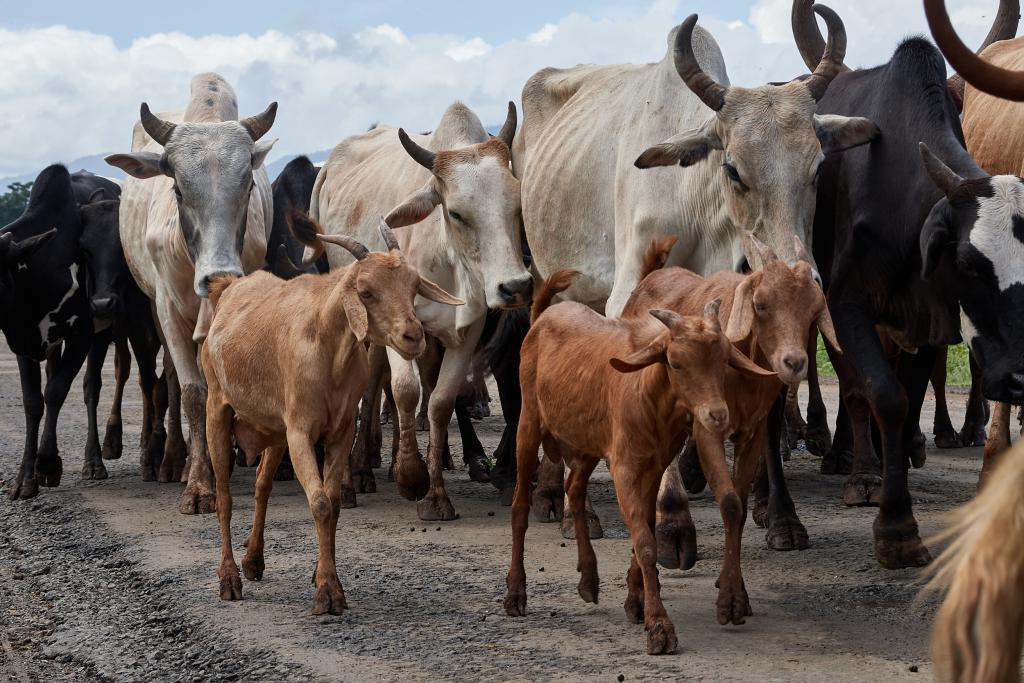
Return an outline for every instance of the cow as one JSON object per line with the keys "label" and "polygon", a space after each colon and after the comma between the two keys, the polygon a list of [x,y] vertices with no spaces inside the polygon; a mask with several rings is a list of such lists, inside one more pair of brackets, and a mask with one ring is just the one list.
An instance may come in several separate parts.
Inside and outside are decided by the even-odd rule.
{"label": "cow", "polygon": [[[1006,260],[986,244],[992,238],[1003,248],[1013,247],[1013,222],[1018,180],[1005,176],[990,178],[967,153],[955,104],[946,85],[945,64],[939,51],[924,38],[905,39],[888,62],[878,67],[840,73],[818,105],[820,115],[862,116],[874,122],[883,133],[868,146],[827,160],[819,181],[813,245],[825,281],[830,309],[843,355],[832,357],[854,428],[854,472],[845,482],[844,495],[878,500],[880,509],[874,523],[874,556],[884,568],[927,565],[931,558],[919,535],[908,487],[909,460],[915,451],[921,407],[937,348],[961,341],[961,320],[990,322],[963,328],[981,365],[985,398],[1005,401],[1021,394],[1019,354],[1009,352],[1019,341],[1013,322],[997,328],[991,321],[1017,318],[1012,302],[1002,296],[993,273]],[[888,358],[875,327],[879,326],[900,350],[895,365]],[[876,420],[880,438],[881,464],[873,449],[869,415]],[[809,46],[801,45],[807,61]]]}
{"label": "cow", "polygon": [[294,239],[288,227],[288,217],[296,210],[308,212],[310,199],[318,170],[304,154],[289,161],[272,184],[273,204],[273,224],[268,239],[266,268],[276,275],[287,279],[303,272],[325,272],[328,268],[326,257],[322,257],[313,265],[302,266],[301,262],[304,248],[301,243]]}
{"label": "cow", "polygon": [[[56,431],[58,417],[71,385],[86,359],[93,341],[93,324],[84,283],[85,276],[79,243],[82,235],[82,224],[69,172],[63,165],[53,165],[44,169],[34,181],[24,214],[0,231],[0,327],[11,350],[17,357],[26,423],[26,441],[19,471],[9,488],[8,495],[13,501],[37,496],[40,485],[50,487],[59,485],[63,471]],[[82,472],[84,478],[106,478],[106,471],[98,450],[87,450]],[[42,385],[40,364],[48,360],[45,392]],[[45,409],[45,419],[41,439],[38,431]]]}
{"label": "cow", "polygon": [[[219,74],[203,73],[192,78],[190,100],[183,113],[154,115],[146,103],[141,104],[140,121],[135,124],[131,153],[109,155],[105,161],[127,172],[120,208],[120,232],[126,259],[139,287],[153,301],[165,346],[180,387],[180,399],[190,424],[188,481],[178,508],[183,514],[208,513],[215,511],[215,496],[205,436],[206,387],[199,368],[196,345],[204,339],[211,314],[207,300],[210,279],[218,274],[240,276],[264,266],[268,234],[272,224],[272,196],[264,162],[275,141],[261,140],[275,121],[277,102],[260,114],[238,120],[237,99],[230,85]],[[176,475],[183,470],[184,461],[167,462],[161,464]]]}
{"label": "cow", "polygon": [[[427,410],[431,429],[426,468],[417,451],[415,416],[421,394],[420,368],[389,349],[386,353],[399,430],[399,445],[391,468],[401,496],[417,502],[417,514],[423,520],[453,520],[456,512],[445,490],[442,470],[449,420],[483,328],[488,309],[517,308],[529,303],[533,281],[523,262],[520,241],[520,187],[509,167],[509,154],[517,124],[513,103],[497,137],[488,136],[475,113],[459,101],[448,107],[432,134],[416,135],[382,126],[339,142],[317,176],[309,212],[321,222],[327,234],[348,234],[371,247],[380,243],[376,220],[379,211],[388,211],[386,221],[392,229],[413,226],[398,233],[404,255],[418,271],[467,303],[456,309],[418,298],[415,309],[427,332],[446,348]],[[353,481],[356,491],[375,490],[370,460],[370,429],[360,429],[353,457]],[[364,426],[374,419],[385,361],[382,349],[371,353],[371,380],[359,419]],[[352,262],[351,254],[332,251],[327,254],[332,268]],[[316,252],[307,248],[305,261],[310,263]]]}
{"label": "cow", "polygon": [[[385,345],[404,358],[416,358],[425,348],[424,330],[414,313],[414,298],[418,297],[452,307],[463,303],[417,273],[405,259],[392,232],[382,220],[379,231],[388,251],[376,254],[348,236],[324,236],[304,215],[292,214],[315,245],[338,244],[354,256],[356,262],[322,275],[304,275],[285,282],[261,271],[240,279],[222,276],[212,282],[210,298],[215,310],[207,340],[202,349],[202,363],[208,383],[207,431],[216,478],[222,553],[218,571],[220,599],[241,600],[241,577],[231,549],[230,445],[232,433],[251,450],[265,452],[258,474],[255,521],[242,565],[248,580],[261,580],[265,568],[263,534],[266,508],[274,474],[286,446],[290,449],[296,474],[306,494],[317,531],[319,552],[314,573],[315,592],[313,614],[340,614],[347,606],[335,563],[335,537],[344,479],[350,475],[348,462],[355,429],[358,402],[369,381],[368,344]],[[326,455],[321,473],[318,469],[313,446],[323,437]]]}

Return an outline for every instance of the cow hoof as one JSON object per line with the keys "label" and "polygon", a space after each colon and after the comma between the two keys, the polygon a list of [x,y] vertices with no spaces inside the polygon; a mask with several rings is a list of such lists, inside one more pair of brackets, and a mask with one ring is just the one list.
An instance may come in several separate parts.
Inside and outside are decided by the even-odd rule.
{"label": "cow hoof", "polygon": [[216,498],[214,492],[201,492],[191,491],[187,487],[182,496],[179,503],[179,512],[186,515],[199,514],[209,514],[216,512]]}
{"label": "cow hoof", "polygon": [[910,567],[923,567],[931,562],[931,555],[921,540],[918,531],[916,522],[912,519],[907,523],[884,527],[880,523],[880,518],[876,517],[874,524],[874,534],[875,556],[881,566],[888,569],[898,569]]}
{"label": "cow hoof", "polygon": [[936,431],[933,434],[935,447],[942,449],[952,449],[962,447],[958,434],[950,427],[948,430]]}
{"label": "cow hoof", "polygon": [[927,459],[926,446],[926,440],[924,434],[918,430],[912,439],[909,456],[911,463],[914,468],[919,468],[923,467]]}
{"label": "cow hoof", "polygon": [[417,512],[420,519],[424,521],[450,521],[455,519],[455,510],[447,495],[443,494],[440,496],[427,496],[418,501],[417,506]]}
{"label": "cow hoof", "polygon": [[[592,539],[598,539],[603,538],[603,530],[599,517],[592,511],[587,509],[586,513],[589,536]],[[576,536],[575,526],[572,513],[569,511],[565,511],[562,518],[560,530],[563,538],[569,540],[574,540]]]}
{"label": "cow hoof", "polygon": [[122,425],[120,421],[108,421],[104,437],[102,448],[102,459],[107,460],[112,460],[119,459],[122,455],[123,450],[122,439]]}
{"label": "cow hoof", "polygon": [[647,653],[651,655],[673,654],[676,650],[678,645],[677,637],[675,633],[674,626],[665,617],[664,621],[655,622],[647,626]]}
{"label": "cow hoof", "polygon": [[353,487],[356,493],[377,493],[375,477],[371,469],[359,472],[353,472],[352,477]]}
{"label": "cow hoof", "polygon": [[428,432],[430,429],[430,424],[427,412],[424,410],[418,413],[416,417],[416,432]]}
{"label": "cow hoof", "polygon": [[556,522],[563,519],[564,507],[564,494],[561,487],[550,486],[552,487],[538,487],[532,494],[531,511],[533,518],[537,521],[544,523]]}
{"label": "cow hoof", "polygon": [[502,507],[510,507],[513,501],[515,489],[513,485],[500,490],[499,495],[499,502]]}
{"label": "cow hoof", "polygon": [[356,493],[354,489],[343,485],[340,494],[340,500],[339,507],[343,509],[351,509],[357,507]]}
{"label": "cow hoof", "polygon": [[582,573],[578,585],[578,592],[583,601],[589,603],[598,604],[599,588],[599,578],[595,569],[591,571]]}
{"label": "cow hoof", "polygon": [[719,590],[719,595],[717,601],[717,620],[720,625],[725,625],[731,623],[735,625],[741,625],[745,623],[745,618],[753,614],[745,587],[733,588],[727,588],[723,586]]}
{"label": "cow hoof", "polygon": [[858,473],[850,475],[844,483],[843,496],[843,501],[845,505],[853,507],[860,506],[876,506],[880,505],[882,494],[882,480],[879,475],[870,473]]}
{"label": "cow hoof", "polygon": [[478,421],[490,416],[491,413],[488,401],[482,399],[469,403],[466,408],[468,416],[472,419]]}
{"label": "cow hoof", "polygon": [[59,456],[53,455],[46,459],[39,458],[36,465],[35,477],[40,485],[46,487],[55,487],[59,486],[62,474],[62,460]]}
{"label": "cow hoof", "polygon": [[83,466],[81,474],[81,478],[84,480],[102,480],[108,478],[108,473],[101,459],[92,462],[86,461]]}
{"label": "cow hoof", "polygon": [[706,478],[701,467],[695,446],[688,443],[682,455],[679,465],[680,472],[686,491],[692,494],[697,494],[703,491],[707,484]]}
{"label": "cow hoof", "polygon": [[848,475],[852,473],[853,463],[853,454],[851,450],[843,449],[837,451],[834,447],[826,452],[822,459],[820,467],[820,473],[826,475]]}
{"label": "cow hoof", "polygon": [[219,583],[219,594],[221,600],[229,601],[242,600],[242,586],[241,579],[237,572],[233,572],[221,577]]}
{"label": "cow hoof", "polygon": [[497,465],[489,471],[490,480],[493,486],[500,491],[508,489],[514,489],[516,482],[515,473],[509,471],[507,467]]}
{"label": "cow hoof", "polygon": [[265,570],[264,554],[254,555],[251,556],[247,553],[242,562],[242,570],[246,579],[252,581],[261,581]]}
{"label": "cow hoof", "polygon": [[8,493],[9,500],[26,500],[37,496],[39,491],[39,486],[34,477],[23,479],[15,483]]}
{"label": "cow hoof", "polygon": [[527,595],[526,597],[525,587],[515,590],[509,589],[504,600],[504,608],[507,615],[514,617],[524,617],[526,613]]}
{"label": "cow hoof", "polygon": [[768,498],[759,498],[754,501],[752,509],[752,518],[756,526],[760,528],[766,528],[769,520],[768,515]]}
{"label": "cow hoof", "polygon": [[289,459],[282,459],[278,466],[273,478],[274,481],[290,481],[295,479],[295,472]]}
{"label": "cow hoof", "polygon": [[817,457],[823,457],[832,450],[832,437],[827,425],[815,426],[808,425],[805,431],[804,441],[808,452]]}
{"label": "cow hoof", "polygon": [[786,421],[786,432],[784,440],[783,440],[790,450],[796,449],[799,445],[799,441],[803,439],[806,425],[794,424],[788,419]]}
{"label": "cow hoof", "polygon": [[985,426],[983,424],[979,425],[965,425],[961,431],[959,437],[960,443],[966,447],[976,447],[985,445],[987,437]]}
{"label": "cow hoof", "polygon": [[628,620],[632,623],[637,624],[643,623],[644,617],[643,598],[642,594],[637,594],[629,593],[623,605],[624,610]]}
{"label": "cow hoof", "polygon": [[429,476],[427,466],[419,454],[403,458],[399,457],[394,468],[394,477],[399,494],[407,500],[419,500],[425,496],[429,487]]}
{"label": "cow hoof", "polygon": [[312,610],[312,615],[321,615],[325,614],[340,615],[348,608],[344,592],[339,581],[336,577],[333,581],[329,581],[315,589],[314,602]]}
{"label": "cow hoof", "polygon": [[657,524],[655,531],[657,550],[657,561],[663,568],[688,570],[693,567],[697,559],[697,552],[696,533],[693,525],[674,519],[666,518]]}
{"label": "cow hoof", "polygon": [[479,483],[489,483],[490,479],[489,472],[486,463],[483,459],[471,458],[468,463],[468,472],[470,480]]}
{"label": "cow hoof", "polygon": [[766,535],[766,541],[769,548],[780,551],[803,550],[809,547],[808,535],[806,529],[794,512],[780,513],[771,519]]}

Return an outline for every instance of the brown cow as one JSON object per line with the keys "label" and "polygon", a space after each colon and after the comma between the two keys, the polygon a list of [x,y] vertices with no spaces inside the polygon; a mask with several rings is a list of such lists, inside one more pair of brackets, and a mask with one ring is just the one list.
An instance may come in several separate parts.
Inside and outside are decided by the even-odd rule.
{"label": "brown cow", "polygon": [[504,606],[510,616],[524,616],[526,604],[523,552],[530,507],[530,486],[538,461],[538,447],[543,443],[546,457],[570,467],[566,489],[576,525],[580,578],[578,590],[584,601],[597,603],[599,587],[596,560],[587,529],[584,502],[589,477],[600,460],[607,460],[624,518],[630,530],[634,552],[627,578],[628,596],[624,606],[628,618],[646,625],[648,654],[671,653],[677,646],[675,631],[662,603],[657,575],[654,530],[656,496],[662,473],[691,433],[700,444],[704,467],[715,484],[729,549],[720,579],[723,593],[738,604],[747,602],[735,554],[745,511],[740,493],[730,488],[722,437],[730,417],[722,395],[729,366],[748,377],[772,377],[774,373],[759,368],[728,343],[718,321],[718,302],[709,303],[702,318],[653,309],[643,319],[609,319],[576,302],[562,302],[544,313],[554,295],[567,288],[576,271],[556,272],[534,298],[532,326],[522,346],[520,373],[523,402],[517,436],[517,481],[512,508],[513,547]]}
{"label": "brown cow", "polygon": [[[380,230],[389,251],[374,254],[350,237],[321,235],[312,220],[300,213],[292,217],[297,236],[321,250],[324,243],[342,245],[357,261],[322,275],[302,275],[286,282],[262,270],[240,279],[216,279],[209,294],[216,311],[201,356],[208,387],[206,432],[217,485],[217,510],[221,534],[220,599],[241,600],[241,579],[231,549],[230,526],[232,500],[229,485],[232,431],[248,453],[266,449],[258,474],[254,523],[242,565],[248,580],[261,580],[264,571],[263,526],[274,473],[287,445],[295,472],[307,496],[318,535],[319,554],[315,572],[314,614],[338,614],[347,607],[335,563],[335,536],[343,486],[351,491],[350,456],[358,404],[369,380],[368,344],[386,346],[409,360],[425,349],[424,329],[414,314],[413,299],[418,296],[447,305],[463,304],[408,265],[389,227],[381,220]],[[323,475],[319,474],[313,445],[323,437],[325,444]]]}

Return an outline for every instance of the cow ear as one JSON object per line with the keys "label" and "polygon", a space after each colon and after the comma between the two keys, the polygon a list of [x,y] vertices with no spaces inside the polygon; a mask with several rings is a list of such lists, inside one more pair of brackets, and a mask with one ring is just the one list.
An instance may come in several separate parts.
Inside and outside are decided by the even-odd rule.
{"label": "cow ear", "polygon": [[344,288],[342,292],[342,303],[350,327],[359,342],[363,342],[368,332],[368,316],[364,305],[360,299],[354,281],[342,285]]}
{"label": "cow ear", "polygon": [[679,165],[685,167],[695,164],[705,159],[713,149],[723,150],[722,143],[715,129],[716,120],[713,116],[704,126],[684,132],[670,138],[664,142],[647,149],[637,158],[634,164],[637,168],[643,169],[661,166]]}
{"label": "cow ear", "polygon": [[152,178],[161,175],[171,175],[169,168],[162,163],[162,156],[152,152],[138,152],[127,154],[115,154],[105,157],[106,163],[119,168],[135,178],[144,179]]}
{"label": "cow ear", "polygon": [[880,129],[871,120],[860,117],[848,117],[836,115],[820,115],[814,114],[814,121],[815,130],[823,151],[826,154],[839,152],[869,143],[880,135]]}
{"label": "cow ear", "polygon": [[632,373],[659,362],[664,362],[667,345],[667,334],[663,334],[652,342],[646,347],[621,358],[617,357],[610,358],[610,365],[620,373]]}
{"label": "cow ear", "polygon": [[8,262],[13,263],[26,260],[47,243],[57,232],[56,227],[44,233],[27,238],[17,242],[11,242],[8,248],[6,255]]}
{"label": "cow ear", "polygon": [[253,148],[251,165],[253,170],[260,168],[263,164],[267,155],[275,144],[277,140],[276,138],[272,140],[262,140],[255,143]]}
{"label": "cow ear", "polygon": [[751,334],[754,316],[753,303],[753,294],[762,277],[758,271],[747,276],[735,290],[729,318],[726,326],[725,333],[729,340],[734,343],[741,341]]}
{"label": "cow ear", "polygon": [[390,212],[385,221],[392,229],[417,223],[427,218],[441,201],[440,195],[435,188],[433,178],[424,187],[415,192]]}
{"label": "cow ear", "polygon": [[425,278],[420,277],[419,285],[417,290],[417,294],[429,300],[440,303],[455,306],[464,305],[466,302],[452,295],[435,283]]}
{"label": "cow ear", "polygon": [[928,280],[938,266],[944,251],[952,242],[952,237],[948,201],[942,198],[932,209],[923,226],[920,236],[920,245],[922,264],[921,276],[923,280]]}
{"label": "cow ear", "polygon": [[746,376],[758,378],[777,377],[777,374],[773,371],[762,368],[731,344],[729,344],[729,357],[728,362],[729,366]]}

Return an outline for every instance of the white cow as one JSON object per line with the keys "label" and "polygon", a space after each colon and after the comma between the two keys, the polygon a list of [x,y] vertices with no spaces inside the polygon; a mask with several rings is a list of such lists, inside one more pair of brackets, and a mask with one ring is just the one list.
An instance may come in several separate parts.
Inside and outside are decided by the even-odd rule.
{"label": "white cow", "polygon": [[[417,297],[414,310],[428,332],[446,347],[437,383],[429,399],[430,445],[428,452],[429,474],[418,454],[415,417],[421,390],[418,365],[387,350],[400,435],[393,471],[400,492],[408,499],[419,499],[418,512],[421,520],[454,519],[455,512],[443,485],[442,457],[456,397],[481,334],[487,309],[525,306],[531,298],[532,279],[523,263],[520,236],[520,187],[509,166],[509,150],[516,128],[515,108],[510,102],[507,120],[496,139],[488,135],[475,114],[460,102],[448,107],[433,134],[408,136],[402,129],[379,127],[339,143],[317,176],[310,208],[328,234],[348,234],[368,246],[382,247],[378,224],[380,213],[389,211],[386,221],[397,232],[403,253],[422,275],[467,303],[457,309]],[[373,490],[372,473],[358,458],[366,449],[356,447],[352,476],[359,490]],[[335,249],[328,254],[332,266],[351,262],[350,254]],[[370,417],[375,400],[364,401],[363,418]],[[378,350],[374,371],[382,373],[383,361]],[[360,439],[369,437],[369,429],[362,428]],[[370,381],[374,392],[380,379]],[[315,256],[307,251],[306,261]]]}
{"label": "white cow", "polygon": [[[202,342],[210,319],[207,289],[211,276],[222,274],[240,275],[260,268],[264,263],[268,233],[272,224],[272,192],[263,163],[275,141],[258,142],[275,121],[276,102],[260,115],[239,120],[235,92],[218,74],[204,73],[191,79],[191,98],[184,112],[155,117],[144,102],[141,107],[141,120],[135,124],[131,154],[113,154],[105,160],[128,173],[120,201],[120,232],[127,262],[140,287],[154,303],[166,350],[181,386],[181,396],[190,425],[190,470],[179,510],[185,514],[214,512],[216,506],[205,436],[206,387],[197,362],[197,344]],[[174,454],[162,464],[160,479],[166,481],[179,477],[184,463]]]}

